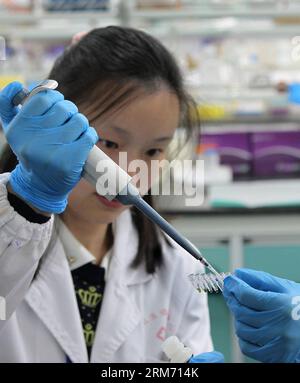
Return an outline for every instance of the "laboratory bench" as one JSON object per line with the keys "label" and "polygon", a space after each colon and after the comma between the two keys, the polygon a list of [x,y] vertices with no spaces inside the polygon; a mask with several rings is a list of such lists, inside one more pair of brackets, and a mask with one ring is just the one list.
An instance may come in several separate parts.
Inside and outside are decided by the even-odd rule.
{"label": "laboratory bench", "polygon": [[[196,245],[207,259],[221,271],[232,271],[237,268],[244,267],[266,271],[278,276],[300,282],[300,206],[295,207],[246,209],[241,208],[225,209],[217,209],[205,208],[201,210],[193,209],[186,211],[181,210],[165,211],[161,207],[160,212],[182,233]],[[241,354],[236,337],[234,333],[233,321],[221,294],[209,294],[209,303],[211,320],[212,334],[215,348],[224,354],[226,362],[253,362]]]}

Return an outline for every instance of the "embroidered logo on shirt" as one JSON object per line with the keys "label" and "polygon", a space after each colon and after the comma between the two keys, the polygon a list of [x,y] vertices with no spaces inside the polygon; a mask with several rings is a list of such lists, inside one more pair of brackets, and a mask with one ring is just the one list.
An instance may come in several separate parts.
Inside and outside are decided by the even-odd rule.
{"label": "embroidered logo on shirt", "polygon": [[77,301],[82,323],[83,333],[87,347],[88,355],[90,356],[96,333],[97,324],[104,293],[105,285],[105,269],[96,265],[89,263],[72,271],[72,275],[76,294]]}
{"label": "embroidered logo on shirt", "polygon": [[83,331],[85,340],[87,346],[90,347],[93,345],[95,335],[95,331],[93,330],[93,326],[90,324],[86,324],[84,327]]}
{"label": "embroidered logo on shirt", "polygon": [[77,293],[79,296],[82,304],[89,307],[93,308],[96,307],[101,300],[102,298],[102,294],[98,293],[96,287],[90,285],[88,290],[86,290],[82,288],[78,289]]}

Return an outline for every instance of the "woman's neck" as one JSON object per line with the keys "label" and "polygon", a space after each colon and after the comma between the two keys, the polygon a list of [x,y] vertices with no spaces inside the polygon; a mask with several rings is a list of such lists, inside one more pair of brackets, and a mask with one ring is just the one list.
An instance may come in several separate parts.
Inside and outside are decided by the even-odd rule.
{"label": "woman's neck", "polygon": [[76,238],[96,259],[96,264],[100,265],[103,258],[106,253],[112,245],[112,233],[110,224],[100,224],[96,225],[90,224],[72,216],[72,213],[65,211],[60,217],[68,228]]}

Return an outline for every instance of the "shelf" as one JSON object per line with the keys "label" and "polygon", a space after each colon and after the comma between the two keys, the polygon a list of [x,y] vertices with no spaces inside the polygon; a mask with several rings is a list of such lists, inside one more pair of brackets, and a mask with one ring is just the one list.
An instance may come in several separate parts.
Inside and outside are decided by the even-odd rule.
{"label": "shelf", "polygon": [[255,10],[254,5],[251,7],[247,6],[233,7],[229,7],[221,9],[203,6],[187,7],[176,9],[163,9],[133,10],[131,16],[132,18],[139,19],[157,20],[166,19],[177,19],[188,18],[209,19],[222,18],[231,17],[229,18],[257,19],[266,18],[264,19],[289,18],[294,19],[300,17],[300,7],[293,9],[289,9],[285,7],[280,7],[276,10],[272,9],[272,7],[265,8],[259,7]]}
{"label": "shelf", "polygon": [[[142,27],[139,28],[159,38],[162,38],[170,36],[177,36],[188,37],[192,36],[221,38],[238,37],[260,37],[267,38],[288,37],[292,38],[300,32],[294,27],[282,27],[266,29],[264,28],[257,28],[254,30],[249,28],[239,29],[240,28],[225,29],[203,28],[199,27],[188,30],[179,30],[178,27],[167,26],[162,28]],[[43,39],[47,40],[55,38],[65,39],[69,38],[71,29],[76,32],[81,28],[89,29],[95,27],[110,25],[118,25],[120,24],[117,19],[113,19],[105,18],[100,20],[94,17],[89,20],[83,20],[78,17],[78,23],[72,23],[70,18],[66,19],[68,26],[64,26],[59,29],[55,27],[52,28],[46,25],[44,26],[40,23],[36,22],[35,27],[31,24],[27,26],[25,25],[20,25],[8,27],[7,24],[0,22],[0,33],[3,35],[7,35],[22,39],[43,40]]]}
{"label": "shelf", "polygon": [[221,214],[247,214],[251,212],[260,214],[265,213],[273,213],[277,212],[286,213],[300,213],[300,200],[299,196],[300,186],[300,179],[287,179],[285,180],[270,180],[250,181],[234,182],[230,184],[208,187],[208,196],[201,206],[186,206],[186,201],[185,196],[159,196],[155,197],[155,205],[157,209],[165,214],[200,214],[198,213],[212,214],[216,213]]}
{"label": "shelf", "polygon": [[20,14],[0,13],[0,34],[12,38],[23,40],[64,40],[69,39],[76,33],[82,30],[88,30],[92,28],[114,24],[116,25],[120,23],[115,12],[97,11],[93,12],[89,11],[83,12],[79,12],[37,12],[30,14]]}
{"label": "shelf", "polygon": [[30,24],[35,23],[36,21],[36,17],[31,13],[16,13],[6,12],[0,11],[0,20],[1,26],[13,23]]}
{"label": "shelf", "polygon": [[[117,16],[116,12],[108,11],[76,11],[72,12],[66,11],[67,12],[45,11],[42,10],[37,12],[20,13],[16,13],[6,12],[0,11],[0,20],[1,26],[4,24],[18,23],[21,24],[34,24],[44,22],[48,20],[64,20],[73,21],[85,19],[88,20],[98,20],[99,18],[103,18],[107,19],[116,18]],[[13,26],[16,27],[16,25]]]}
{"label": "shelf", "polygon": [[[25,13],[14,13],[0,10],[0,33],[4,35],[11,35],[16,38],[33,39],[68,39],[71,33],[70,29],[77,31],[81,28],[89,29],[94,27],[112,24],[127,25],[144,29],[157,36],[173,35],[185,36],[196,35],[200,37],[208,37],[255,36],[272,37],[285,36],[292,37],[299,34],[298,25],[264,25],[256,24],[252,26],[243,25],[243,20],[248,19],[274,20],[280,18],[300,19],[300,6],[296,10],[283,8],[274,11],[271,7],[267,9],[253,9],[253,7],[231,7],[226,10],[221,9],[197,6],[175,10],[166,9],[152,10],[135,10],[128,7],[128,12],[122,12],[116,8],[106,11],[101,10],[89,11],[48,11],[38,8],[31,12]],[[221,25],[203,25],[202,21],[205,19],[209,21],[217,20],[223,18],[228,21]],[[197,23],[191,27],[181,27],[176,21],[186,19]],[[58,23],[58,31],[50,27]],[[139,25],[141,21],[150,25]],[[236,23],[240,18],[241,24]]]}
{"label": "shelf", "polygon": [[252,125],[261,124],[281,124],[285,123],[292,124],[296,124],[300,126],[300,117],[276,116],[272,116],[267,115],[263,116],[242,116],[238,117],[219,120],[208,120],[202,119],[202,124],[208,126],[225,125],[248,124]]}
{"label": "shelf", "polygon": [[199,37],[218,37],[222,38],[235,37],[254,37],[261,36],[265,38],[288,37],[293,37],[299,34],[299,28],[296,26],[277,26],[248,28],[244,27],[226,27],[222,28],[212,27],[201,27],[201,25],[190,28],[180,29],[180,26],[172,25],[160,25],[158,26],[142,26],[141,28],[150,33],[158,37],[168,37],[168,35],[177,36],[184,36],[188,37],[197,35]]}
{"label": "shelf", "polygon": [[[185,36],[196,35],[200,37],[249,37],[253,36],[274,37],[284,36],[289,37],[293,37],[299,34],[300,6],[292,6],[291,2],[287,5],[268,2],[268,4],[249,4],[230,6],[216,6],[204,4],[197,6],[185,7],[177,9],[161,9],[131,10],[129,13],[132,24],[143,28],[151,33],[161,37],[168,35],[174,35]],[[244,25],[245,21],[251,21],[253,20],[257,22],[252,25]],[[195,25],[181,25],[185,20]],[[206,25],[202,24],[207,21]]]}
{"label": "shelf", "polygon": [[89,26],[86,24],[81,24],[81,27],[78,23],[77,25],[71,25],[67,27],[53,28],[39,28],[38,33],[35,28],[21,28],[15,29],[11,31],[6,31],[5,34],[0,26],[0,31],[4,36],[9,35],[13,39],[24,40],[39,41],[60,40],[58,41],[66,40],[70,40],[74,35],[80,31],[88,29]]}
{"label": "shelf", "polygon": [[209,187],[208,196],[209,205],[214,207],[229,208],[240,207],[249,208],[269,208],[286,207],[288,208],[300,206],[300,179],[284,179],[280,180],[267,180],[243,182],[237,182],[225,185],[215,185]]}
{"label": "shelf", "polygon": [[246,208],[212,208],[210,207],[198,209],[191,209],[187,210],[181,209],[164,209],[162,206],[158,209],[161,214],[168,217],[184,215],[191,216],[198,216],[202,215],[209,216],[215,215],[216,216],[246,216],[255,216],[268,215],[272,216],[277,215],[300,215],[300,206],[294,206],[296,207],[291,207],[253,208],[252,209]]}

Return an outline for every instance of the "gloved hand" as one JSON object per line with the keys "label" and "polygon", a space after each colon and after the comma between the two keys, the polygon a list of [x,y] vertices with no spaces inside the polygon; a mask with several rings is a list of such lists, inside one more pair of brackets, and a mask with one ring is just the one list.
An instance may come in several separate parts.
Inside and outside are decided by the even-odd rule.
{"label": "gloved hand", "polygon": [[66,208],[68,195],[80,179],[84,164],[91,149],[98,139],[96,131],[90,127],[87,119],[79,113],[77,108],[72,102],[65,100],[62,94],[54,90],[47,90],[37,94],[27,101],[20,110],[12,105],[12,98],[23,88],[19,82],[13,82],[3,89],[0,95],[0,115],[6,139],[20,162],[11,174],[9,182],[14,192],[34,207],[42,211],[52,213],[60,213]]}
{"label": "gloved hand", "polygon": [[194,356],[189,359],[188,363],[224,363],[224,357],[220,352],[212,351],[214,352],[210,352],[199,354]]}
{"label": "gloved hand", "polygon": [[225,277],[223,294],[227,304],[235,317],[235,327],[241,349],[244,354],[262,362],[300,362],[300,284],[287,280],[273,276],[268,273],[245,269],[237,269],[234,276]]}

